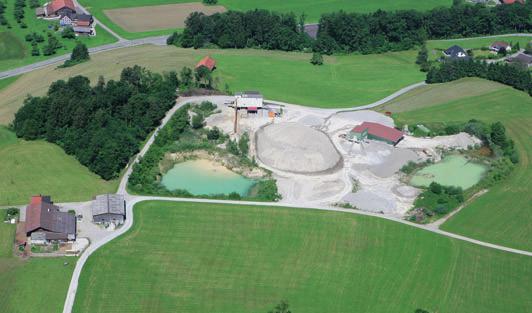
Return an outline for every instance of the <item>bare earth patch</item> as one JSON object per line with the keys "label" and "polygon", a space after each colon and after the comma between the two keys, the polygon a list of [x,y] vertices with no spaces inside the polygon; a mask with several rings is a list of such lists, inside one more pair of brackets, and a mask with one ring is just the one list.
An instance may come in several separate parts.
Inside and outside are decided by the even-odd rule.
{"label": "bare earth patch", "polygon": [[211,15],[217,13],[226,11],[225,7],[217,5],[213,6],[207,6],[199,2],[192,3],[170,4],[166,5],[148,6],[118,9],[104,10],[104,13],[115,23],[128,32],[138,32],[158,30],[173,28],[184,28],[186,19],[192,12],[201,12],[207,15]]}

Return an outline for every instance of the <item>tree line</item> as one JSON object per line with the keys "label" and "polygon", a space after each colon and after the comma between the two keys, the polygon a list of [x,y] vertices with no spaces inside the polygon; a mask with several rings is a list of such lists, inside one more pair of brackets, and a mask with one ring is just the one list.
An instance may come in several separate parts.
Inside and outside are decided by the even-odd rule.
{"label": "tree line", "polygon": [[494,7],[466,4],[458,1],[451,7],[443,7],[423,12],[412,10],[386,11],[380,10],[370,13],[349,13],[342,11],[321,15],[317,40],[312,40],[304,32],[305,16],[296,17],[293,13],[284,14],[261,10],[242,12],[229,11],[208,16],[197,12],[192,14],[187,18],[185,30],[182,35],[172,37],[168,44],[179,44],[184,47],[198,48],[213,45],[223,48],[258,48],[290,51],[299,50],[313,50],[324,54],[357,52],[366,54],[405,50],[421,45],[425,40],[480,35],[488,35],[513,32],[532,32],[532,21],[529,17],[532,13],[532,3],[507,5],[499,5]]}
{"label": "tree line", "polygon": [[427,74],[426,83],[441,83],[455,80],[466,77],[478,77],[502,83],[523,91],[527,92],[532,96],[532,76],[528,70],[514,65],[499,63],[493,63],[489,64],[485,62],[470,59],[468,60],[458,60],[454,61],[450,60],[442,62],[439,66],[435,66],[431,67]]}
{"label": "tree line", "polygon": [[52,83],[46,95],[41,97],[27,97],[22,108],[17,112],[12,126],[17,136],[28,140],[43,139],[61,146],[67,154],[74,155],[81,163],[106,180],[117,177],[119,173],[139,149],[139,145],[158,124],[166,112],[174,105],[179,81],[175,72],[166,73],[162,75],[151,72],[138,66],[123,69],[119,80],[104,81],[102,76],[93,88],[88,78],[83,76],[74,76],[67,81],[61,80]]}
{"label": "tree line", "polygon": [[515,32],[530,32],[532,28],[532,21],[529,17],[532,12],[532,4],[528,1],[526,5],[517,4],[488,7],[481,5],[474,5],[458,2],[451,7],[442,7],[423,12],[408,10],[389,12],[380,10],[369,14],[338,12],[322,15],[319,26],[318,39],[316,43],[316,49],[325,53],[330,53],[336,51],[348,52],[375,53],[390,51],[406,50],[422,44],[426,39],[436,39],[482,35],[488,35]]}

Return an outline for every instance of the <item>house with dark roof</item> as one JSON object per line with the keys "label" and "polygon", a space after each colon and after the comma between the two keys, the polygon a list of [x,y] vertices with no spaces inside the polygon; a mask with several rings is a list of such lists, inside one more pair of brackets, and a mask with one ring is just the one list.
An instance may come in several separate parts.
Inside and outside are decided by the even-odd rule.
{"label": "house with dark roof", "polygon": [[506,61],[510,64],[516,65],[524,68],[528,68],[532,66],[532,56],[522,53],[520,53],[516,56],[507,58]]}
{"label": "house with dark roof", "polygon": [[48,17],[61,16],[65,16],[69,15],[76,14],[76,8],[74,4],[73,0],[53,0],[47,4],[44,8],[45,14]]}
{"label": "house with dark roof", "polygon": [[465,59],[469,58],[465,50],[461,47],[457,45],[454,45],[449,48],[443,51],[444,56],[448,58],[455,59]]}
{"label": "house with dark roof", "polygon": [[91,205],[93,220],[94,223],[106,223],[123,224],[126,218],[125,200],[123,195],[113,194],[105,194],[96,196]]}
{"label": "house with dark roof", "polygon": [[511,51],[512,49],[512,48],[509,43],[502,41],[496,41],[492,43],[489,48],[491,51],[498,52],[504,50],[507,52]]}
{"label": "house with dark roof", "polygon": [[197,69],[201,67],[206,67],[210,71],[212,72],[216,67],[216,61],[209,56],[207,56],[202,59],[196,64],[195,69]]}
{"label": "house with dark roof", "polygon": [[27,237],[35,238],[38,243],[54,241],[70,241],[76,239],[76,219],[74,215],[67,212],[61,212],[57,206],[52,203],[50,196],[37,195],[32,197],[30,203],[26,209],[26,214],[25,231]]}
{"label": "house with dark roof", "polygon": [[378,123],[372,122],[363,122],[363,123],[353,128],[348,136],[352,139],[355,138],[360,141],[365,139],[369,139],[373,140],[382,141],[395,146],[404,138],[404,133],[394,128],[383,125]]}

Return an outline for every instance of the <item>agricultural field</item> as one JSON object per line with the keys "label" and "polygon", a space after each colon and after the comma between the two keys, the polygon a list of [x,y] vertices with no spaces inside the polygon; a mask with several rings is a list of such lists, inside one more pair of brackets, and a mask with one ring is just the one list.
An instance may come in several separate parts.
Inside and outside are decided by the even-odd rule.
{"label": "agricultural field", "polygon": [[[48,28],[58,21],[52,22],[36,18],[34,9],[31,9],[27,3],[25,10],[25,15],[23,19],[28,28],[21,28],[17,23],[13,15],[14,5],[15,0],[4,0],[6,8],[5,16],[12,28],[0,25],[0,71],[15,68],[47,59],[59,55],[70,53],[76,44],[76,40],[61,38],[61,33]],[[41,55],[32,57],[31,52],[32,48],[30,43],[25,41],[25,36],[34,32],[40,34],[46,39],[48,32],[53,33],[63,46],[63,47],[56,51],[56,54],[51,56],[43,56],[42,49],[46,41],[40,44],[41,50]],[[113,36],[97,25],[96,30],[97,36],[93,37],[78,37],[78,40],[84,43],[89,47],[92,47],[115,42],[116,40]],[[9,52],[6,57],[3,51]]]}
{"label": "agricultural field", "polygon": [[[225,7],[217,5],[207,6],[201,3],[184,3],[180,4],[173,4],[144,7],[137,7],[105,10],[104,13],[117,25],[128,32],[142,32],[156,30],[163,30],[179,28],[184,28],[187,17],[194,12],[201,12],[207,15],[211,15],[217,13],[226,11]],[[157,18],[148,18],[140,19],[137,17],[145,13],[148,10],[152,16],[157,16]]]}
{"label": "agricultural field", "polygon": [[32,194],[52,194],[55,201],[59,202],[89,200],[95,195],[115,191],[118,185],[117,180],[105,181],[80,164],[75,158],[66,154],[59,146],[43,141],[25,141],[17,139],[13,133],[4,127],[0,127],[0,177],[0,205],[26,204]]}
{"label": "agricultural field", "polygon": [[[15,225],[0,223],[0,305],[2,312],[25,313],[54,313],[61,312],[63,305],[65,296],[75,264],[75,258],[33,258],[26,261],[14,256],[12,252],[15,229]],[[3,213],[0,209],[0,214],[3,220]],[[65,261],[69,264],[64,265]]]}
{"label": "agricultural field", "polygon": [[90,257],[81,275],[74,309],[75,313],[124,312],[243,312],[266,312],[282,299],[287,300],[293,312],[410,312],[422,307],[432,312],[526,312],[532,310],[532,304],[528,295],[532,292],[529,280],[532,269],[531,258],[483,248],[396,223],[375,218],[348,214],[288,208],[169,202],[143,202],[135,206],[135,224],[127,233],[103,247]]}
{"label": "agricultural field", "polygon": [[414,63],[416,51],[397,52],[374,55],[350,55],[325,57],[325,66],[312,66],[309,61],[312,55],[303,53],[255,50],[204,50],[182,49],[171,46],[147,46],[120,49],[94,55],[90,61],[71,68],[58,69],[50,67],[22,75],[17,81],[0,91],[0,124],[8,125],[28,93],[36,96],[45,94],[51,82],[79,74],[89,77],[94,83],[101,74],[107,79],[118,78],[123,68],[137,64],[158,72],[173,70],[179,71],[183,66],[193,67],[203,56],[210,55],[218,61],[218,69],[214,72],[221,90],[227,83],[232,91],[251,89],[259,89],[268,99],[326,108],[349,107],[367,104],[379,100],[404,87],[424,80],[424,75]]}
{"label": "agricultural field", "polygon": [[[532,158],[532,131],[528,125],[532,125],[532,100],[526,93],[498,84],[477,79],[465,79],[456,82],[426,86],[402,96],[381,109],[396,112],[399,107],[399,113],[394,115],[399,122],[411,124],[416,123],[445,122],[462,122],[473,118],[489,122],[501,121],[505,126],[510,137],[514,140],[519,154],[520,160],[513,172],[506,180],[491,188],[489,192],[474,201],[443,225],[444,230],[485,241],[530,251],[532,250],[532,236],[530,208],[532,197],[530,190],[532,183],[532,167],[530,163]],[[456,90],[462,90],[461,96],[455,96],[445,100],[447,94],[457,94]],[[478,89],[486,91],[480,95]],[[465,90],[471,90],[470,94]]]}
{"label": "agricultural field", "polygon": [[[219,0],[218,5],[222,6],[229,10],[241,10],[239,11],[252,10],[258,8],[282,12],[293,12],[298,15],[303,13],[307,16],[306,21],[310,23],[319,21],[321,14],[340,10],[362,12],[371,12],[379,9],[388,10],[407,9],[428,10],[435,7],[442,6],[451,6],[452,0],[426,0],[422,1],[404,0],[387,0],[375,1],[353,0],[334,0],[330,1],[314,0],[293,0],[289,1],[277,0],[258,1],[238,0]],[[154,35],[169,34],[173,29],[145,31],[134,33],[120,27],[117,19],[113,19],[113,14],[108,14],[107,10],[148,6],[163,5],[181,3],[195,3],[197,6],[202,1],[184,0],[133,0],[135,1],[123,0],[109,1],[103,0],[81,0],[80,3],[101,21],[123,37],[131,39]],[[158,19],[152,16],[151,19]]]}
{"label": "agricultural field", "polygon": [[532,37],[528,36],[495,36],[497,37],[483,38],[460,39],[440,40],[431,40],[427,41],[427,46],[429,53],[429,59],[436,59],[442,56],[442,51],[454,45],[458,45],[467,50],[472,50],[474,56],[484,56],[495,55],[494,53],[485,50],[495,41],[504,41],[512,44],[514,48],[518,42],[521,49],[525,48],[528,42],[532,40]]}

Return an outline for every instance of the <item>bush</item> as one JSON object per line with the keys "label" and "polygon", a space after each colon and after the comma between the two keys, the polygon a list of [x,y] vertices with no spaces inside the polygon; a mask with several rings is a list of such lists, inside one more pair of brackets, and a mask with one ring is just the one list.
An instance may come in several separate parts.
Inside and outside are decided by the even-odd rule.
{"label": "bush", "polygon": [[310,63],[314,65],[323,65],[323,56],[318,52],[314,52],[311,59]]}
{"label": "bush", "polygon": [[207,5],[214,5],[218,3],[218,0],[202,0],[203,3]]}
{"label": "bush", "polygon": [[191,124],[194,129],[199,129],[203,127],[204,125],[204,119],[203,114],[199,113],[197,113],[192,117],[192,121]]}
{"label": "bush", "polygon": [[243,156],[247,156],[249,152],[249,136],[247,132],[246,132],[239,138],[238,145],[239,150],[241,155]]}
{"label": "bush", "polygon": [[76,35],[72,27],[65,27],[62,32],[61,35],[62,38],[71,39],[75,39],[76,37]]}
{"label": "bush", "polygon": [[429,186],[429,190],[435,194],[441,194],[442,192],[442,186],[439,184],[435,182],[432,182]]}
{"label": "bush", "polygon": [[220,137],[220,130],[216,127],[215,127],[211,129],[207,132],[207,138],[210,140],[214,140],[214,141],[219,139]]}

